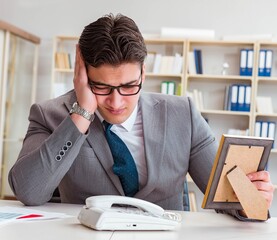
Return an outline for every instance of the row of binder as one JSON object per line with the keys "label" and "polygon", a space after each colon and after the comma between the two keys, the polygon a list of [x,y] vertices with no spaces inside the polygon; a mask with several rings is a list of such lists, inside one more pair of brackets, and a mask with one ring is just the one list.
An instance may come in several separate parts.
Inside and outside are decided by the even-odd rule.
{"label": "row of binder", "polygon": [[258,137],[271,138],[275,139],[276,123],[271,121],[256,121],[255,126],[255,136]]}
{"label": "row of binder", "polygon": [[250,111],[251,99],[251,87],[250,85],[238,84],[232,84],[228,86],[226,86],[225,98],[224,105],[224,110],[235,111],[244,111],[248,112]]}
{"label": "row of binder", "polygon": [[175,95],[176,91],[176,83],[172,81],[163,81],[161,84],[161,93],[171,95]]}
{"label": "row of binder", "polygon": [[[271,76],[272,65],[273,55],[273,51],[268,49],[261,49],[259,53],[259,61],[258,72],[258,76]],[[253,72],[254,53],[253,49],[241,49],[240,54],[240,75],[243,76],[252,76]]]}
{"label": "row of binder", "polygon": [[273,50],[261,49],[259,53],[259,63],[258,72],[258,76],[271,76],[272,64],[273,54]]}
{"label": "row of binder", "polygon": [[252,76],[253,70],[253,57],[254,53],[253,49],[241,49],[240,54],[240,75],[243,76]]}

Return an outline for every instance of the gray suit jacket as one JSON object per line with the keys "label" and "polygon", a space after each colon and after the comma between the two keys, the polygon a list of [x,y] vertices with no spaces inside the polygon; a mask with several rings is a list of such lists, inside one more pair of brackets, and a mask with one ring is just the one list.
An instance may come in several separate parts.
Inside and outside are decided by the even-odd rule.
{"label": "gray suit jacket", "polygon": [[[72,121],[69,115],[69,111],[76,98],[74,91],[70,91],[64,95],[52,100],[46,101],[40,104],[35,104],[31,107],[29,119],[30,123],[19,157],[9,174],[10,185],[18,199],[27,205],[38,205],[46,203],[51,197],[54,190],[59,187],[62,202],[84,204],[86,197],[105,194],[125,195],[118,177],[112,172],[113,159],[105,137],[103,128],[97,116],[90,126],[87,134],[81,134]],[[183,193],[185,176],[188,171],[202,192],[205,190],[217,148],[216,142],[207,123],[193,105],[189,98],[149,93],[142,93],[139,102],[142,112],[145,149],[148,174],[147,184],[134,196],[157,204],[166,209],[179,210],[183,209]]]}

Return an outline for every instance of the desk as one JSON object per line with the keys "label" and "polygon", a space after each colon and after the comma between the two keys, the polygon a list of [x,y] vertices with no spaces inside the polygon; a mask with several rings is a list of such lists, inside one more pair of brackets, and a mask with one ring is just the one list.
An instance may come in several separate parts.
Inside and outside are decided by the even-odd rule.
{"label": "desk", "polygon": [[[107,231],[95,231],[81,225],[77,219],[77,216],[82,206],[69,204],[48,203],[42,206],[30,207],[33,209],[52,212],[61,212],[74,216],[69,218],[31,222],[9,223],[0,227],[0,240],[16,240],[20,239],[37,240],[74,240],[78,239],[87,240],[143,240],[147,239],[156,240],[181,240],[185,239],[190,240],[211,239],[213,240],[222,239],[226,240],[231,239],[272,240],[277,238],[277,218],[272,218],[265,222],[242,222],[235,219],[233,217],[208,211],[206,212],[181,212],[183,219],[181,224],[175,231]],[[25,207],[17,201],[8,201],[0,200],[0,206]]]}

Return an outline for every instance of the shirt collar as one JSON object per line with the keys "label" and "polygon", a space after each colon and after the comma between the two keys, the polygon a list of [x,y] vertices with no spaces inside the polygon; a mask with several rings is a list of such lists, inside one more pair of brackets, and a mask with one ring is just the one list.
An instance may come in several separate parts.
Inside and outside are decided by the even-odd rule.
{"label": "shirt collar", "polygon": [[[117,126],[121,126],[127,130],[127,131],[131,131],[132,128],[136,120],[138,111],[138,106],[137,104],[133,111],[131,115],[126,120],[126,121],[120,124],[114,124]],[[98,110],[96,110],[96,114],[99,118],[102,123],[104,120],[104,119],[101,115]]]}

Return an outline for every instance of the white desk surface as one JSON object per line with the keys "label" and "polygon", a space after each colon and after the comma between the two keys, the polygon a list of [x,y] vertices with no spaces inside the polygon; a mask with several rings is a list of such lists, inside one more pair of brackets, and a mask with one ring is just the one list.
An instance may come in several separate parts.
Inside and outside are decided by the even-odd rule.
{"label": "white desk surface", "polygon": [[[156,240],[177,240],[190,239],[194,240],[211,239],[215,240],[220,239],[243,239],[260,240],[265,239],[269,240],[273,239],[276,240],[277,234],[277,218],[272,218],[265,222],[242,222],[233,218],[233,217],[208,211],[206,212],[181,212],[183,219],[181,224],[175,231],[95,231],[79,224],[77,217],[82,205],[52,203],[48,203],[42,206],[28,208],[45,211],[65,213],[73,216],[72,217],[63,219],[47,220],[28,222],[13,222],[0,226],[0,240],[19,240],[17,239],[40,240],[74,240],[79,239],[86,240],[143,240],[147,239]],[[0,200],[0,206],[24,207],[19,201],[10,201]]]}

